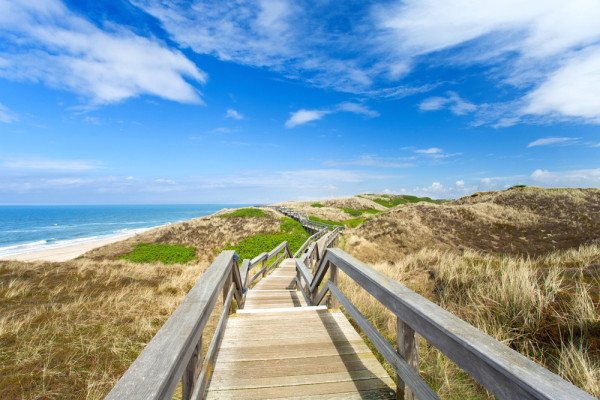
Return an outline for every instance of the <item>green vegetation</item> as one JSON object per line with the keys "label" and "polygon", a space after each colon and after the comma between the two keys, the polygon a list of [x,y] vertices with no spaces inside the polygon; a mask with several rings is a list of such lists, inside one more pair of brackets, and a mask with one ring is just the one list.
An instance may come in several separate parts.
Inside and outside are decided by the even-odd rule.
{"label": "green vegetation", "polygon": [[437,203],[439,202],[428,197],[420,197],[409,195],[396,196],[386,195],[381,195],[382,198],[371,198],[371,200],[382,206],[390,208],[394,207],[398,205],[403,204],[423,202]]}
{"label": "green vegetation", "polygon": [[438,203],[437,201],[432,199],[428,197],[420,197],[408,195],[403,195],[402,197],[407,200],[408,200],[409,203],[427,202],[434,203]]}
{"label": "green vegetation", "polygon": [[139,243],[132,246],[135,249],[130,253],[121,255],[118,258],[132,261],[138,263],[151,263],[149,262],[159,261],[167,265],[175,263],[185,263],[192,260],[195,260],[195,250],[193,246],[186,247],[181,245]]}
{"label": "green vegetation", "polygon": [[245,208],[243,209],[239,209],[231,213],[230,213],[218,216],[222,218],[237,217],[258,217],[262,218],[266,217],[266,215],[263,210],[252,208]]}
{"label": "green vegetation", "polygon": [[240,260],[253,258],[264,252],[268,252],[284,241],[288,242],[290,249],[293,253],[300,248],[309,236],[299,222],[286,217],[284,217],[280,229],[282,233],[263,234],[252,236],[242,240],[236,244],[226,243],[224,250],[234,250],[240,255]]}
{"label": "green vegetation", "polygon": [[358,209],[346,208],[340,207],[340,209],[354,217],[358,217],[362,215],[363,213],[372,214],[376,214],[380,212],[379,210],[373,209]]}
{"label": "green vegetation", "polygon": [[324,205],[319,203],[315,203],[311,205],[311,207],[320,208],[324,207]]}
{"label": "green vegetation", "polygon": [[325,223],[331,225],[336,225],[352,227],[356,227],[360,225],[365,222],[365,218],[350,219],[342,221],[337,221],[325,220],[317,217],[311,216],[309,216],[309,219],[313,221],[318,222]]}

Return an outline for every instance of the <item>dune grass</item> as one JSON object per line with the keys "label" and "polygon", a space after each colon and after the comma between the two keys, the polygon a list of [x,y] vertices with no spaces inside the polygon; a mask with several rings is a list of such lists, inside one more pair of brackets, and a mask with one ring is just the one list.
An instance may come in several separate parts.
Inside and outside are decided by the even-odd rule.
{"label": "dune grass", "polygon": [[[597,277],[584,279],[583,270],[592,259],[600,260],[600,245],[588,244],[576,250],[558,251],[536,258],[484,254],[470,249],[462,254],[434,249],[425,249],[409,255],[394,263],[385,262],[372,264],[375,269],[407,286],[493,337],[548,368],[596,397],[600,396],[600,308],[598,294],[600,283]],[[421,358],[420,373],[440,397],[450,399],[477,398],[491,398],[488,392],[433,347],[421,340],[420,347]],[[342,274],[340,285],[351,300],[392,344],[395,340],[395,317],[363,290]],[[573,274],[571,268],[580,269],[580,274]],[[567,271],[564,267],[565,263],[571,267]],[[360,259],[361,254],[353,254]]]}
{"label": "dune grass", "polygon": [[124,254],[118,257],[119,259],[123,259],[139,263],[151,263],[155,261],[159,261],[166,265],[176,263],[185,263],[193,260],[197,261],[195,257],[195,250],[193,246],[185,246],[174,244],[150,244],[141,242],[132,246],[135,249],[130,253]]}
{"label": "dune grass", "polygon": [[352,227],[356,227],[364,223],[366,219],[365,218],[349,219],[342,221],[335,221],[323,219],[313,216],[309,216],[309,219],[313,221],[325,223],[331,225],[335,225]]}
{"label": "dune grass", "polygon": [[243,208],[227,214],[220,215],[218,216],[222,218],[241,217],[254,217],[265,218],[266,216],[265,212],[262,210],[254,208]]}

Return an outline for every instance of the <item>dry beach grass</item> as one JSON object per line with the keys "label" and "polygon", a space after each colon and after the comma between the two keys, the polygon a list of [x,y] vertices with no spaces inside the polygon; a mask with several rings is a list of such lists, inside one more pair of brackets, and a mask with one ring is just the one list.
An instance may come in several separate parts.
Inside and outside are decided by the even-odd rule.
{"label": "dry beach grass", "polygon": [[[279,231],[280,215],[267,210],[267,218],[220,218],[214,215],[154,229],[120,243],[115,243],[93,251],[80,258],[62,263],[0,261],[0,399],[100,399],[104,397],[149,341],[160,328],[217,255],[226,242],[240,240],[249,236]],[[156,243],[178,243],[195,246],[199,261],[165,266],[160,262],[140,264],[114,259],[119,255],[131,250],[131,245],[139,242]],[[211,337],[220,309],[218,304],[206,329],[206,337]]]}
{"label": "dry beach grass", "polygon": [[[385,207],[374,201],[378,195],[285,204],[324,219],[341,220],[352,218],[344,209],[376,209],[380,213],[364,215],[366,221],[356,228],[346,228],[340,247],[508,345],[551,369],[596,396],[600,396],[600,313],[599,309],[600,247],[596,241],[600,236],[600,189],[558,189],[516,188],[504,191],[484,193],[440,204],[422,203]],[[282,222],[278,213],[266,209],[267,218],[224,218],[214,215],[154,229],[130,239],[91,251],[81,258],[63,263],[0,261],[0,398],[103,398],[228,241],[234,242],[259,234],[279,232]],[[491,396],[437,350],[421,341],[421,373],[442,399],[487,398]],[[137,264],[115,259],[137,242],[194,245],[198,262],[165,266],[159,263]],[[392,343],[395,339],[395,319],[378,303],[342,275],[341,284],[348,296]]]}

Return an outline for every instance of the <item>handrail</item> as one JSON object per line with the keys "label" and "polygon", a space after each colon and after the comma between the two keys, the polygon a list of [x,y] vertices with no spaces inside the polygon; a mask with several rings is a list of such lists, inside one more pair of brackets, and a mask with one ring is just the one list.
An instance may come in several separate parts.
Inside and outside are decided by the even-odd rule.
{"label": "handrail", "polygon": [[337,229],[343,232],[344,226],[340,225],[334,225],[321,222],[317,221],[312,221],[305,212],[302,212],[286,206],[267,206],[275,209],[280,212],[296,220],[302,224],[306,228],[316,231],[321,230],[318,228],[325,228],[332,229],[339,228]]}
{"label": "handrail", "polygon": [[[221,342],[234,297],[239,308],[243,308],[247,289],[260,275],[264,276],[279,265],[285,257],[292,257],[288,242],[284,241],[269,252],[263,252],[251,260],[245,259],[238,268],[239,255],[231,250],[221,252],[186,296],[179,306],[109,393],[106,399],[170,399],[181,379],[183,399],[202,399],[212,371],[212,367]],[[223,309],[221,315],[204,360],[202,360],[202,333],[217,301],[219,292],[223,292]],[[301,250],[322,237],[328,230],[323,229],[308,238],[302,246]],[[261,269],[249,278],[250,270],[261,264]],[[268,262],[275,258],[274,263],[268,267]]]}
{"label": "handrail", "polygon": [[[416,332],[428,341],[497,397],[501,399],[547,399],[592,400],[592,396],[491,337],[430,301],[339,249],[326,249],[313,277],[308,271],[302,259],[296,261],[297,274],[296,283],[312,306],[320,304],[329,290],[330,307],[335,299],[341,302],[345,309],[395,370],[399,379],[399,388],[405,384],[420,398],[437,398],[422,385],[422,379],[415,379],[414,371],[406,371],[413,354],[405,354],[405,360],[399,361],[395,352],[390,352],[389,345],[366,319],[350,302],[337,287],[338,270],[342,271],[350,278],[397,316],[399,329],[406,330],[402,335],[398,332],[398,348],[406,347],[403,341],[407,330],[412,335]],[[328,269],[331,275],[320,293],[316,293]]]}

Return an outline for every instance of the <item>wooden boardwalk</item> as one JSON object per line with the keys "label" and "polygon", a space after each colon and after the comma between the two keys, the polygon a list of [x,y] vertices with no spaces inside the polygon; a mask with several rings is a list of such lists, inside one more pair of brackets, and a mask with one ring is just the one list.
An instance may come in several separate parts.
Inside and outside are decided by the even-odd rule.
{"label": "wooden boardwalk", "polygon": [[345,399],[395,399],[395,384],[342,313],[323,307],[308,307],[301,293],[295,290],[294,280],[296,271],[294,259],[285,259],[272,274],[264,278],[247,293],[244,309],[229,318],[208,388],[206,399],[266,399],[270,398]]}

